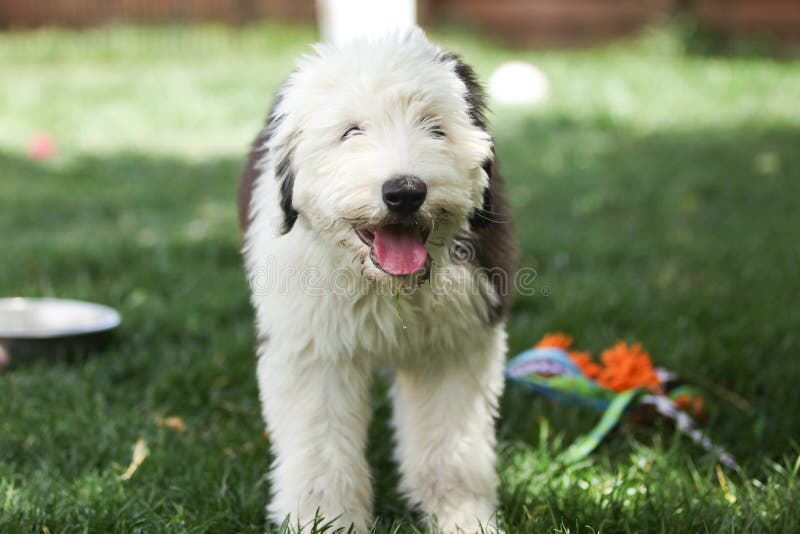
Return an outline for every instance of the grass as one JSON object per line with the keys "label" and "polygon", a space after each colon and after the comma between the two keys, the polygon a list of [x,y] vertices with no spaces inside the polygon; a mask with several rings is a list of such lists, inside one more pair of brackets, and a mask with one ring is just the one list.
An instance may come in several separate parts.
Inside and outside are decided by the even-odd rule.
{"label": "grass", "polygon": [[[688,55],[670,30],[619,45],[582,52],[511,52],[453,30],[435,37],[473,62],[484,79],[504,60],[533,60],[550,77],[552,96],[542,107],[524,110],[497,107],[493,119],[501,164],[507,175],[522,248],[522,263],[537,269],[537,295],[517,298],[509,323],[512,355],[553,329],[571,332],[582,346],[596,351],[619,339],[642,341],[657,362],[691,379],[737,393],[765,418],[764,432],[755,432],[755,418],[721,399],[707,428],[711,436],[736,454],[742,466],[736,473],[718,471],[717,462],[668,428],[622,427],[582,464],[558,465],[556,455],[595,422],[596,416],[576,408],[555,406],[508,385],[499,422],[502,513],[508,532],[654,531],[796,532],[800,530],[800,418],[799,247],[800,149],[800,64],[760,58],[718,59]],[[261,122],[272,92],[313,35],[305,28],[258,26],[236,33],[220,28],[121,28],[81,33],[51,31],[0,35],[0,229],[4,255],[0,267],[0,294],[85,298],[120,308],[125,322],[108,351],[81,364],[37,362],[0,373],[0,532],[260,532],[266,528],[263,511],[268,495],[268,439],[263,435],[254,376],[253,335],[232,200],[245,149]],[[416,519],[394,492],[397,474],[391,462],[386,378],[377,382],[370,451],[380,532],[411,530]],[[25,156],[26,142],[37,130],[53,133],[60,148],[55,160],[35,163]],[[147,440],[149,455],[129,480],[121,480],[138,439]],[[164,417],[181,417],[184,431],[163,424]]]}

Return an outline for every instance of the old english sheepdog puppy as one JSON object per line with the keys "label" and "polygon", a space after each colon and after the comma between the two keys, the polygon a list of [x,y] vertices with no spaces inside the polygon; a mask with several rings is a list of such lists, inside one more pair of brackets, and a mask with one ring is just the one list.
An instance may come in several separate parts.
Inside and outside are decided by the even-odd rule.
{"label": "old english sheepdog puppy", "polygon": [[373,522],[371,476],[366,458],[367,432],[371,417],[370,386],[375,367],[391,366],[396,370],[393,393],[396,452],[404,495],[425,513],[428,524],[447,532],[497,529],[494,419],[502,387],[506,343],[505,324],[515,252],[513,232],[485,116],[483,93],[473,72],[458,56],[441,51],[418,30],[338,47],[320,46],[302,60],[280,89],[266,125],[256,139],[240,183],[239,210],[244,237],[244,254],[259,335],[257,373],[261,401],[274,455],[269,518],[279,523],[289,516],[292,525],[311,523],[317,513],[339,526],[365,532]]}

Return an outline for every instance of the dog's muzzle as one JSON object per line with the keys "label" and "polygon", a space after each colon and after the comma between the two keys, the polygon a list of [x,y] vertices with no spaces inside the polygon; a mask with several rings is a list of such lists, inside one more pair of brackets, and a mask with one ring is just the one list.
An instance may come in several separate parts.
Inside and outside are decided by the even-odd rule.
{"label": "dog's muzzle", "polygon": [[378,224],[367,226],[355,226],[354,230],[363,243],[369,247],[371,261],[385,273],[394,276],[409,276],[425,271],[429,262],[429,257],[425,245],[430,234],[432,225],[431,218],[420,211],[427,194],[427,186],[422,180],[414,176],[404,175],[392,177],[382,185],[382,199],[388,209],[388,215]]}

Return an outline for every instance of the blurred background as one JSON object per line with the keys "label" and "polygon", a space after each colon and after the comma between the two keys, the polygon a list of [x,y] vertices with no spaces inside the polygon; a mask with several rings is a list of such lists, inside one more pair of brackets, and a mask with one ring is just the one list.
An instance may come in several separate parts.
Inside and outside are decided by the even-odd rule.
{"label": "blurred background", "polygon": [[[535,293],[517,297],[510,318],[510,356],[530,346],[547,332],[567,331],[579,347],[596,353],[620,339],[643,342],[655,362],[712,392],[706,432],[737,455],[742,470],[724,475],[715,459],[665,427],[648,428],[627,424],[586,461],[565,469],[554,459],[564,447],[594,424],[598,416],[575,407],[554,405],[508,385],[499,424],[502,511],[511,531],[799,531],[800,469],[800,246],[800,3],[796,0],[444,0],[381,2],[358,0],[33,0],[0,2],[0,296],[63,297],[103,302],[122,311],[123,323],[107,350],[79,363],[46,358],[0,370],[0,531],[264,531],[269,439],[263,432],[254,377],[253,332],[234,206],[236,181],[250,143],[262,125],[274,91],[291,70],[294,60],[320,38],[332,40],[418,21],[442,47],[462,54],[490,89],[491,121],[520,239],[522,265],[536,269]],[[376,381],[370,451],[381,530],[408,527],[416,518],[399,499],[391,456],[389,379]]]}

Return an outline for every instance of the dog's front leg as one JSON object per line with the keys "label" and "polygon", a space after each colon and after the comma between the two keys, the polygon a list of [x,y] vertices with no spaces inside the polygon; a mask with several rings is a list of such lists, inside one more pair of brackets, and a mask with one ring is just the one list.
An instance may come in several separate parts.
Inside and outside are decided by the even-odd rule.
{"label": "dog's front leg", "polygon": [[366,532],[372,519],[372,493],[369,469],[365,456],[367,432],[370,416],[369,392],[370,370],[356,364],[352,360],[319,358],[304,354],[285,355],[271,352],[270,347],[262,347],[258,368],[258,379],[263,411],[270,437],[274,461],[271,477],[273,499],[268,507],[270,519],[279,524],[289,515],[291,526],[306,526],[314,520],[317,513],[326,521],[334,520],[335,527],[355,527],[356,532]]}
{"label": "dog's front leg", "polygon": [[431,525],[436,524],[443,532],[495,532],[497,528],[495,512],[497,504],[496,489],[494,420],[498,399],[503,387],[502,367],[505,354],[505,332],[499,327],[492,332],[484,350],[453,359],[434,370],[408,368],[398,369],[394,394],[394,413],[398,447],[397,454],[402,476],[402,487],[411,502],[425,512]]}

